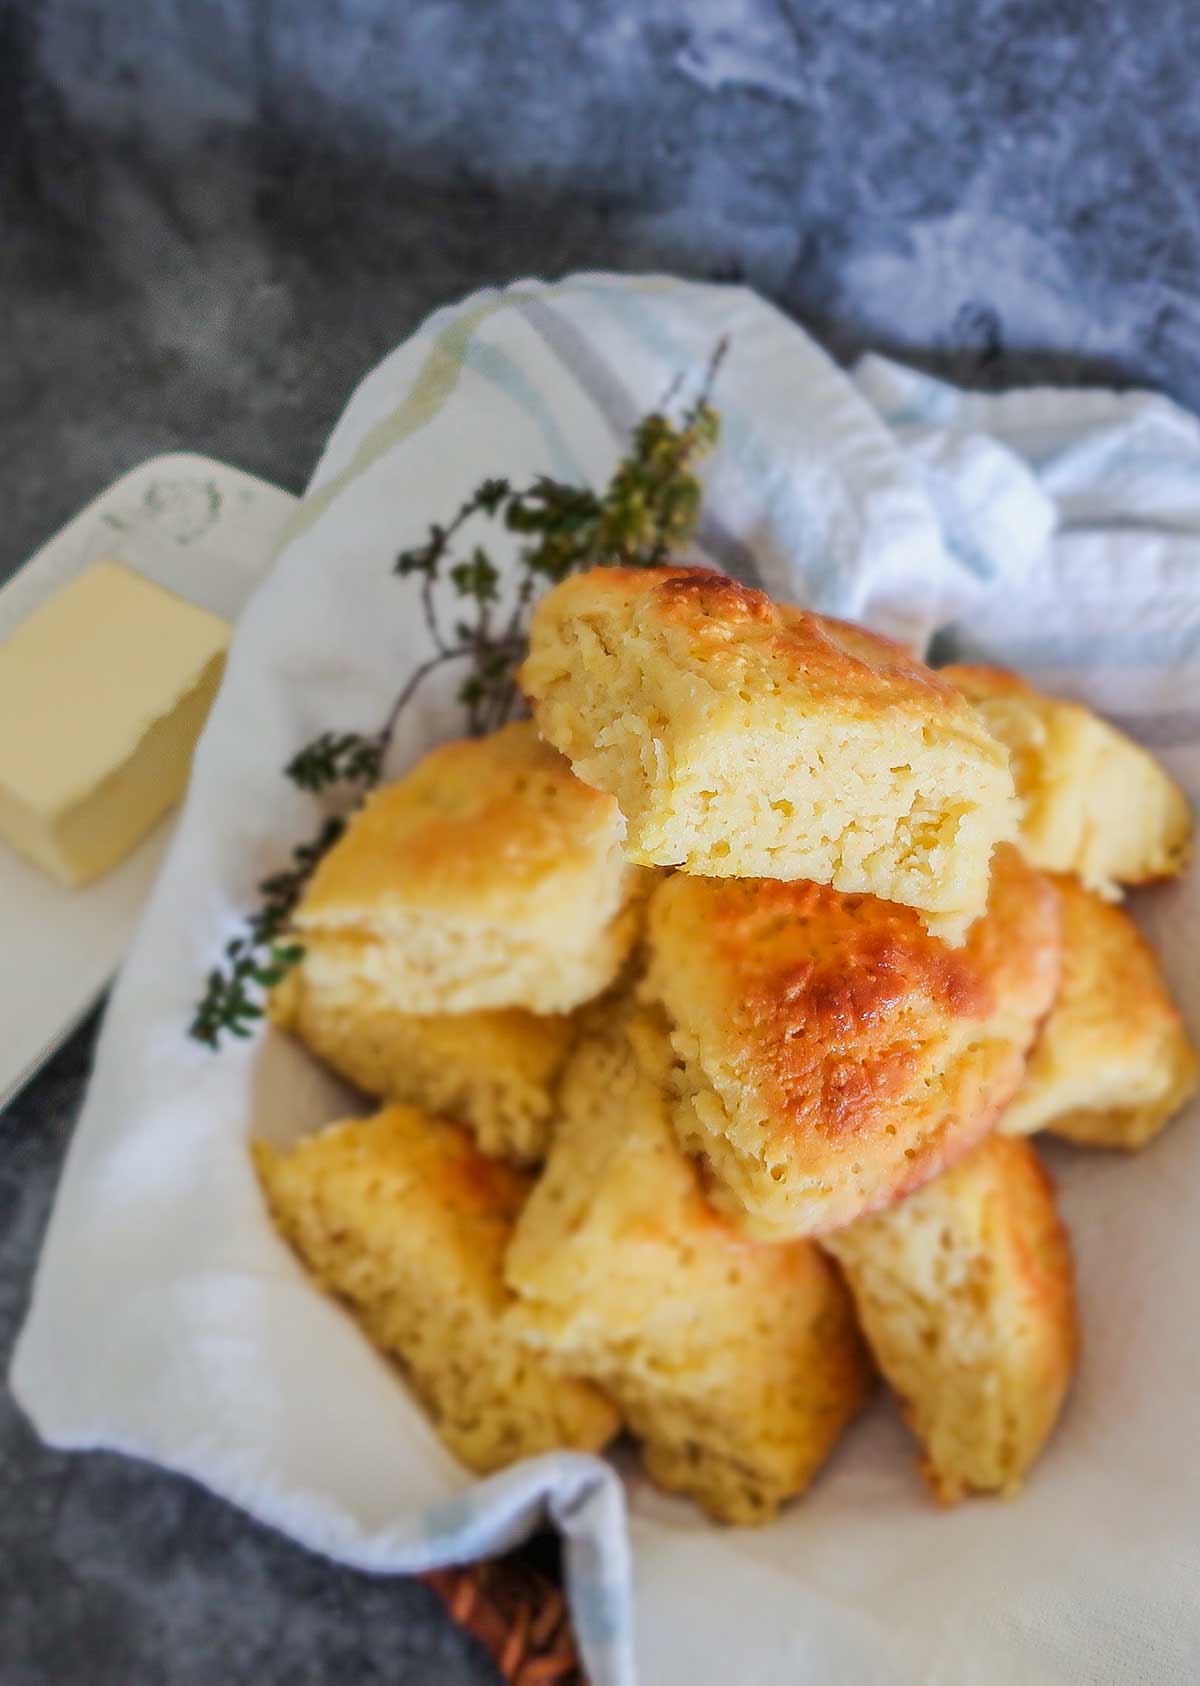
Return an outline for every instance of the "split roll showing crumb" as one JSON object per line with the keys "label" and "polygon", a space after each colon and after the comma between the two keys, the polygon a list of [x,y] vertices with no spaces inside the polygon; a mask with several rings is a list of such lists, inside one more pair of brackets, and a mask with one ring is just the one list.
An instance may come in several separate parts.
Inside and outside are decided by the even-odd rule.
{"label": "split roll showing crumb", "polygon": [[507,1279],[520,1298],[511,1322],[536,1351],[568,1373],[593,1377],[614,1398],[639,1442],[646,1471],[659,1485],[689,1496],[720,1521],[745,1524],[769,1521],[784,1501],[806,1489],[865,1396],[872,1377],[844,1285],[813,1243],[772,1246],[748,1241],[706,1203],[695,1165],[682,1154],[671,1132],[665,1080],[672,1058],[664,1033],[647,1010],[619,1003],[592,1020],[564,1078],[562,1113],[545,1170],[518,1222],[506,1262]]}
{"label": "split roll showing crumb", "polygon": [[520,1007],[454,1014],[405,1014],[392,1007],[381,990],[368,980],[339,977],[331,988],[327,971],[314,979],[306,958],[272,992],[269,1005],[271,1021],[296,1038],[343,1079],[378,1099],[412,1104],[438,1115],[453,1117],[470,1127],[482,1151],[520,1164],[537,1163],[544,1155],[552,1124],[555,1086],[576,1034],[574,1015],[536,1015]]}
{"label": "split roll showing crumb", "polygon": [[1013,788],[1005,751],[958,692],[898,645],[856,627],[771,601],[765,594],[703,569],[597,568],[562,582],[539,603],[532,618],[530,652],[519,676],[541,734],[566,755],[581,779],[615,796],[628,827],[625,848],[631,860],[707,876],[805,879],[914,906],[948,941],[956,941],[986,902],[988,865],[994,845],[1015,830]]}
{"label": "split roll showing crumb", "polygon": [[618,1414],[596,1387],[558,1374],[508,1332],[505,1317],[511,1299],[502,1278],[503,1256],[530,1185],[526,1175],[480,1154],[464,1130],[408,1107],[394,1106],[372,1118],[334,1124],[284,1152],[256,1142],[255,1159],[272,1218],[319,1285],[345,1301],[373,1343],[402,1366],[444,1443],[470,1468],[482,1474],[554,1448],[599,1451],[618,1430]]}
{"label": "split roll showing crumb", "polygon": [[941,673],[969,699],[992,734],[1008,748],[1021,809],[1020,842],[1031,861],[1045,870],[1076,873],[1085,885],[1112,899],[1123,884],[1135,884],[1175,875],[1187,861],[1193,823],[1187,798],[1162,767],[1139,744],[1080,704],[1043,695],[1010,671],[982,666],[949,666]]}
{"label": "split roll showing crumb", "polygon": [[681,1146],[705,1161],[713,1199],[756,1236],[781,1239],[827,1232],[916,1188],[981,1140],[1019,1087],[1031,1043],[1057,988],[1061,944],[1059,900],[1051,882],[1026,863],[1012,844],[996,850],[988,910],[956,950],[930,935],[916,912],[875,897],[842,895],[824,885],[671,876],[652,895],[648,915],[648,967],[641,992],[665,1011],[674,1052],[672,1121]]}
{"label": "split roll showing crumb", "polygon": [[1128,914],[1065,876],[1057,880],[1063,915],[1062,977],[1058,996],[1034,1047],[1023,1084],[998,1125],[1006,1133],[1025,1134],[1044,1129],[1086,1145],[1136,1149],[1151,1141],[1197,1089],[1197,1057],[1153,952]]}
{"label": "split roll showing crumb", "polygon": [[922,1469],[938,1498],[950,1504],[971,1491],[1010,1493],[1017,1488],[1057,1420],[1074,1366],[1077,1345],[1074,1283],[1069,1248],[1048,1177],[1028,1142],[995,1135],[953,1169],[884,1213],[860,1221],[822,1240],[846,1273],[868,1343],[923,1448]]}
{"label": "split roll showing crumb", "polygon": [[604,990],[617,974],[636,936],[636,903],[651,875],[627,864],[621,850],[622,821],[614,799],[577,779],[564,759],[522,721],[482,739],[453,742],[430,752],[401,780],[376,792],[349,824],[346,834],[321,862],[294,917],[311,979],[329,997],[342,986],[350,998],[367,982],[397,1010],[421,1015],[519,1006],[541,1014],[567,1011]]}

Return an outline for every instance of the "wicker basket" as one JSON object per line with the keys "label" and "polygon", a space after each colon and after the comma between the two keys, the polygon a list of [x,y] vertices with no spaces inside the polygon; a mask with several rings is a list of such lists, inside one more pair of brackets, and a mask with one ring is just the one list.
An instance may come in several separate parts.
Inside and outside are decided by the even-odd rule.
{"label": "wicker basket", "polygon": [[563,1593],[551,1575],[534,1566],[526,1556],[511,1556],[458,1568],[432,1572],[422,1577],[444,1602],[451,1616],[481,1643],[493,1659],[504,1681],[513,1686],[585,1686]]}

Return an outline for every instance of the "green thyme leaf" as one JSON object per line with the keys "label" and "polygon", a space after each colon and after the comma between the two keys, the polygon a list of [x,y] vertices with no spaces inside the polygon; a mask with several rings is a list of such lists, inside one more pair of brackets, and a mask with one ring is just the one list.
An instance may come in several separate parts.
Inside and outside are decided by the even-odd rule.
{"label": "green thyme leaf", "polygon": [[[370,734],[324,732],[297,753],[284,770],[304,792],[353,791],[360,802],[379,782],[398,721],[427,676],[447,663],[464,662],[467,670],[457,690],[470,735],[482,735],[503,725],[521,707],[515,676],[527,648],[527,615],[538,593],[575,572],[598,565],[655,566],[689,541],[700,514],[702,491],[693,469],[717,445],[720,423],[709,396],[727,346],[718,344],[691,403],[672,421],[674,387],[661,408],[644,417],[634,429],[629,449],[602,493],[542,476],[517,489],[504,477],[486,478],[446,524],[433,523],[423,541],[398,553],[393,570],[400,576],[420,578],[420,606],[433,646],[433,655],[407,677],[382,728]],[[290,866],[260,882],[258,907],[224,949],[225,966],[212,969],[189,1029],[194,1038],[215,1049],[225,1033],[246,1038],[265,1012],[265,997],[305,955],[291,928],[292,916],[319,861],[343,833],[344,818],[328,818],[313,838],[295,848]],[[461,561],[450,555],[462,528],[480,516],[522,540],[515,559],[515,589],[507,612],[500,611],[502,572],[484,546],[476,542]],[[447,584],[461,612],[448,633],[440,623],[436,587]]]}

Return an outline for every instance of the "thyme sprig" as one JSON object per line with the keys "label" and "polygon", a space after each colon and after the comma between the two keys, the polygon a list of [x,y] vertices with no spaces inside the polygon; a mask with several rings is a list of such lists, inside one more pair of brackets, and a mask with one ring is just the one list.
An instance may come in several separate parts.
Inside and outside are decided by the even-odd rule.
{"label": "thyme sprig", "polygon": [[[420,581],[420,609],[433,644],[431,656],[410,674],[381,726],[374,733],[323,732],[295,755],[283,771],[299,788],[314,795],[341,788],[357,805],[379,783],[398,722],[426,678],[447,664],[466,664],[457,692],[470,736],[483,736],[508,722],[520,704],[515,674],[526,652],[528,613],[537,594],[574,573],[597,565],[656,566],[689,541],[699,517],[702,493],[693,468],[717,443],[720,420],[709,399],[727,344],[722,339],[709,361],[695,397],[675,421],[669,413],[679,385],[677,381],[660,408],[640,419],[607,487],[599,493],[542,475],[521,487],[504,478],[484,479],[446,524],[432,524],[424,541],[398,553],[393,572]],[[223,962],[211,971],[189,1030],[193,1037],[215,1049],[224,1033],[246,1038],[263,1015],[266,994],[303,956],[303,946],[290,934],[290,920],[319,861],[345,829],[345,817],[331,816],[310,841],[294,849],[291,866],[259,883],[260,905],[224,950]],[[463,529],[481,518],[520,538],[507,607],[502,572],[482,543],[459,549]],[[446,626],[446,596],[453,603],[453,625]]]}
{"label": "thyme sprig", "polygon": [[223,956],[225,964],[214,968],[208,975],[205,992],[197,1006],[188,1034],[215,1049],[223,1032],[242,1038],[251,1035],[255,1022],[263,1016],[262,996],[303,958],[303,947],[287,937],[292,914],[319,860],[341,836],[346,821],[330,815],[313,838],[293,849],[291,866],[260,881],[261,906],[247,918],[245,933],[227,942]]}
{"label": "thyme sprig", "polygon": [[380,735],[368,739],[356,733],[335,734],[327,731],[304,747],[284,769],[285,775],[300,788],[314,793],[340,782],[374,784],[380,777],[383,747]]}

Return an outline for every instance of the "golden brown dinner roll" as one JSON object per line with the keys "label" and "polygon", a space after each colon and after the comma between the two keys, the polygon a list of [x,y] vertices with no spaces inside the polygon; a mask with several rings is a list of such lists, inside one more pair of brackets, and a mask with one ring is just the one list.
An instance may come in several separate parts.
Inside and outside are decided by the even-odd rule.
{"label": "golden brown dinner roll", "polygon": [[567,1015],[536,1015],[519,1008],[457,1014],[417,1015],[402,1013],[389,1004],[378,987],[366,979],[340,978],[335,989],[314,980],[307,962],[300,963],[271,994],[269,1009],[273,1022],[295,1036],[340,1076],[376,1098],[413,1104],[432,1113],[455,1118],[471,1128],[482,1151],[525,1165],[543,1158],[551,1125],[554,1089],[575,1034],[575,1018]]}
{"label": "golden brown dinner roll", "polygon": [[1060,916],[1056,890],[1008,844],[996,850],[988,911],[957,950],[931,936],[914,910],[805,883],[667,877],[651,898],[648,920],[648,969],[641,991],[666,1011],[674,1050],[672,1121],[681,1146],[705,1161],[715,1201],[759,1237],[782,1239],[832,1230],[920,1185],[980,1140],[1018,1088],[1033,1037],[1054,996],[1059,970]]}
{"label": "golden brown dinner roll", "polygon": [[621,818],[613,799],[579,782],[562,756],[539,740],[531,722],[520,722],[482,739],[449,743],[431,752],[399,782],[376,792],[352,820],[342,840],[322,860],[294,918],[314,983],[331,996],[343,982],[348,1004],[365,980],[401,1012],[428,1014],[518,1006],[542,1013],[566,1011],[603,990],[617,973],[637,933],[633,901],[649,876],[626,864],[620,848]]}
{"label": "golden brown dinner roll", "polygon": [[483,1473],[556,1447],[598,1451],[619,1426],[616,1410],[592,1385],[557,1374],[510,1333],[504,1317],[510,1301],[502,1276],[503,1255],[529,1187],[528,1177],[479,1153],[464,1130],[405,1106],[390,1107],[373,1118],[335,1124],[284,1152],[256,1143],[255,1159],[273,1218],[320,1286],[345,1300],[371,1340],[402,1366],[445,1444],[469,1467]]}
{"label": "golden brown dinner roll", "polygon": [[1081,1143],[1135,1149],[1149,1142],[1197,1089],[1197,1063],[1185,1027],[1170,996],[1154,953],[1126,912],[1107,903],[1068,876],[1056,880],[1062,900],[1064,945],[1060,991],[1035,1045],[1022,1086],[998,1125],[1005,1133],[1024,1134],[1045,1128]]}
{"label": "golden brown dinner roll", "polygon": [[1087,886],[1111,898],[1119,886],[1169,876],[1181,870],[1188,853],[1193,823],[1187,798],[1158,764],[1140,745],[1081,705],[1040,694],[1014,674],[1001,669],[959,665],[941,671],[973,703],[990,732],[1008,747],[1022,813],[1020,841],[1031,862],[1049,871],[1076,873]]}
{"label": "golden brown dinner roll", "polygon": [[825,1237],[822,1244],[840,1261],[854,1295],[863,1330],[880,1368],[902,1402],[907,1420],[923,1447],[922,1468],[938,1498],[950,1504],[972,1490],[1012,1493],[1040,1451],[1056,1421],[1074,1366],[1076,1347],[1074,1285],[1069,1249],[1049,1180],[1028,1142],[994,1135],[959,1164],[892,1208]]}
{"label": "golden brown dinner roll", "polygon": [[871,1377],[844,1286],[812,1243],[771,1246],[745,1241],[704,1201],[695,1168],[673,1141],[663,1080],[671,1060],[669,1045],[647,1010],[618,1007],[583,1038],[564,1079],[562,1116],[544,1172],[520,1218],[508,1255],[506,1276],[521,1298],[513,1320],[533,1346],[568,1372],[592,1376],[613,1396],[640,1442],[647,1471],[661,1486],[690,1495],[714,1517],[739,1524],[768,1521],[783,1501],[806,1487],[863,1398]]}
{"label": "golden brown dinner roll", "polygon": [[852,625],[772,602],[765,594],[705,570],[677,567],[637,568],[596,568],[558,584],[538,605],[532,619],[530,653],[519,675],[541,734],[565,753],[582,780],[614,795],[628,824],[626,852],[637,863],[675,865],[699,875],[807,879],[908,904],[935,916],[938,932],[953,942],[985,905],[989,860],[994,844],[1015,829],[1013,790],[1005,752],[955,691],[897,644]]}

